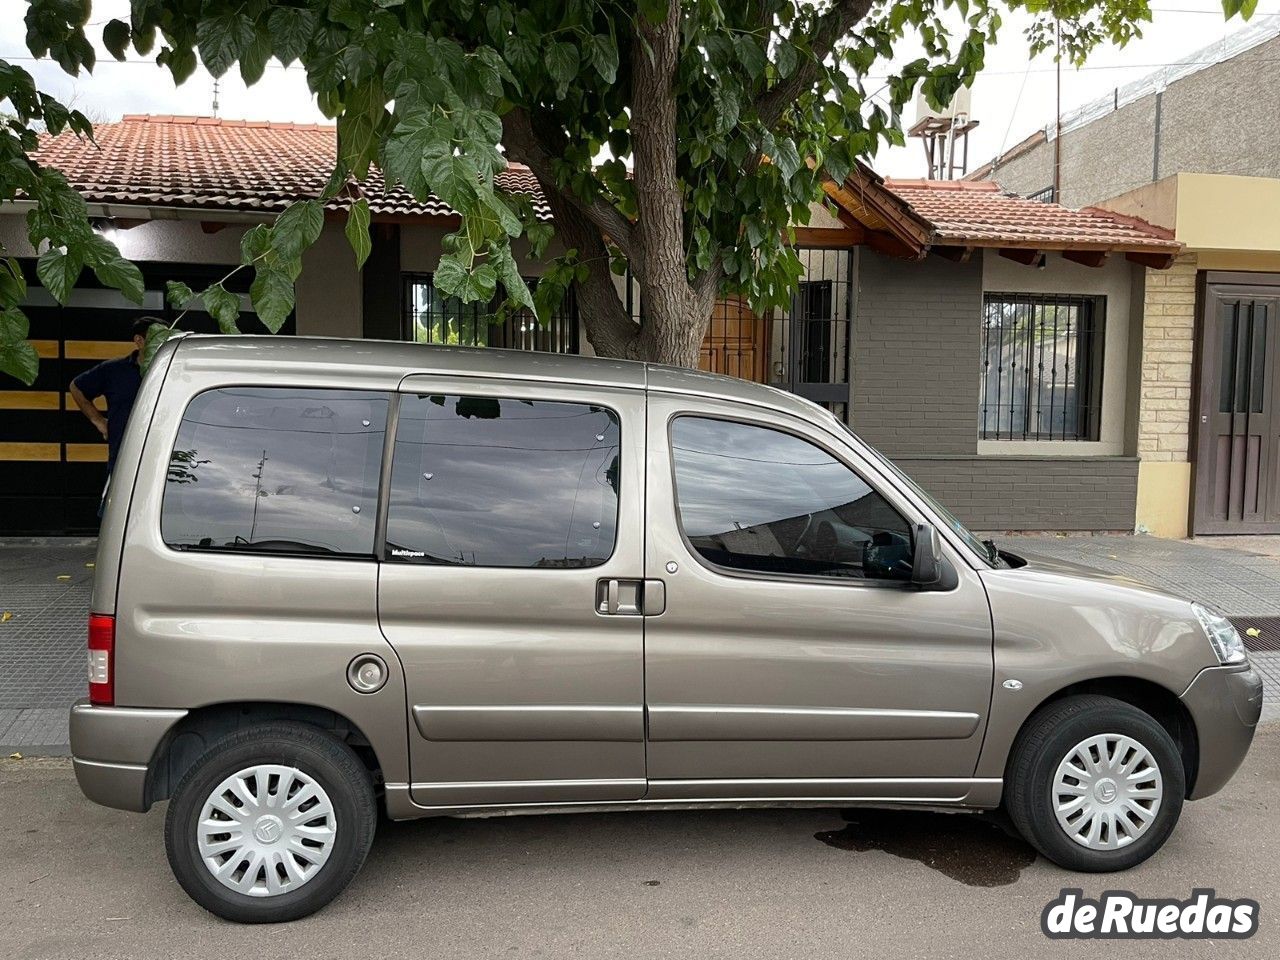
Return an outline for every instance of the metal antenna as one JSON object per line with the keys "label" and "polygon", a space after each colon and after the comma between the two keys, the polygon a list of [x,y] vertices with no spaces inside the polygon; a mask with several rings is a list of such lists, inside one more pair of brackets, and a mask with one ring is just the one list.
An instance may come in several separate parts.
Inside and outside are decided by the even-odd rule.
{"label": "metal antenna", "polygon": [[220,79],[216,77],[213,80],[212,103],[212,116],[217,118],[219,111],[219,101]]}

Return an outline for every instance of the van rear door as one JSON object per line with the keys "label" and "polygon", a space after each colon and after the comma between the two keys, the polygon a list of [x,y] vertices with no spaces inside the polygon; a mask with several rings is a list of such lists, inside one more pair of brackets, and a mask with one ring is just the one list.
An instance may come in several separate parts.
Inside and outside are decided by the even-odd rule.
{"label": "van rear door", "polygon": [[380,549],[379,613],[382,630],[400,657],[406,677],[413,801],[430,807],[639,799],[646,790],[643,697],[643,619],[636,603],[643,569],[643,495],[645,451],[644,390],[413,374],[402,383],[385,493],[385,533]]}

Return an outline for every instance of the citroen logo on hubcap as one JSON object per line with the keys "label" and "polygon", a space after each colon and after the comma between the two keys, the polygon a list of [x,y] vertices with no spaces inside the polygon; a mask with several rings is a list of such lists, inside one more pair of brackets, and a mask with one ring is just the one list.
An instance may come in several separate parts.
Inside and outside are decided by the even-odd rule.
{"label": "citroen logo on hubcap", "polygon": [[1107,778],[1098,782],[1096,789],[1096,795],[1098,800],[1104,803],[1112,803],[1116,798],[1118,793],[1118,789],[1115,783]]}
{"label": "citroen logo on hubcap", "polygon": [[253,832],[257,840],[263,843],[273,843],[279,839],[283,832],[283,824],[279,819],[270,815],[261,818],[255,826]]}

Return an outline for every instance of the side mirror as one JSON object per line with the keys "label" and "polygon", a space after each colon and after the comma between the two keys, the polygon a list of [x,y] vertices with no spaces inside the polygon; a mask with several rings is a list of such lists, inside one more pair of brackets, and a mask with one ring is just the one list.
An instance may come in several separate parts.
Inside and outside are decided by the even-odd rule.
{"label": "side mirror", "polygon": [[942,558],[940,537],[935,527],[924,523],[916,525],[915,532],[911,582],[918,587],[929,588],[938,586],[942,583],[944,567]]}

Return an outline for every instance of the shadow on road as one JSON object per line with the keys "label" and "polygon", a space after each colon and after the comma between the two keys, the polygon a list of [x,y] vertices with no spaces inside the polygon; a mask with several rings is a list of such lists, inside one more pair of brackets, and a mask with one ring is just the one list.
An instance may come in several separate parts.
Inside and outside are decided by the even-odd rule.
{"label": "shadow on road", "polygon": [[[765,863],[789,848],[799,851],[815,839],[836,849],[858,853],[880,852],[921,864],[957,882],[978,888],[1010,885],[1036,860],[1036,852],[995,816],[866,809],[843,810],[844,828],[814,831],[814,827],[838,814],[834,809],[723,810],[501,817],[488,819],[433,819],[400,823],[383,821],[370,859],[377,862],[374,870],[409,868],[408,862],[431,861],[437,869],[448,870],[498,861],[551,862],[569,871],[582,861],[619,860],[642,848],[670,871],[692,870],[732,848],[736,856],[758,853]],[[645,886],[659,886],[649,864],[650,873],[636,878]]]}

